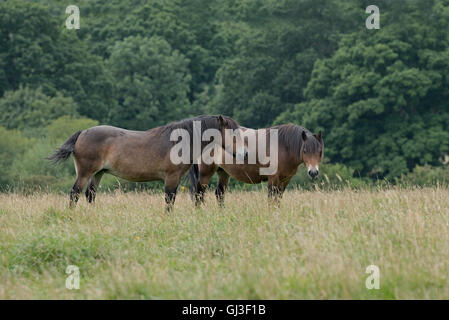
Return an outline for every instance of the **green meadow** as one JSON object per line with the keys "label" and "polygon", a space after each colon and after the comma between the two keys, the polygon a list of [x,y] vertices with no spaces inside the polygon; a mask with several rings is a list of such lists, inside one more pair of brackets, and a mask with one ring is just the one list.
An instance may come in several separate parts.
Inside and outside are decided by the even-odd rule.
{"label": "green meadow", "polygon": [[[165,213],[163,194],[143,192],[125,192],[99,193],[96,205],[88,205],[82,198],[76,210],[68,210],[68,195],[40,193],[25,195],[11,193],[0,195],[0,299],[329,299],[449,299],[449,190],[442,188],[394,188],[367,190],[312,191],[290,190],[285,193],[280,209],[268,206],[266,190],[256,191],[227,193],[225,209],[218,207],[212,193],[208,194],[204,208],[195,209],[186,191],[179,192],[173,213]],[[368,290],[365,285],[368,265],[377,265],[380,272],[380,289]],[[80,274],[80,289],[66,289],[67,265],[78,266]]]}

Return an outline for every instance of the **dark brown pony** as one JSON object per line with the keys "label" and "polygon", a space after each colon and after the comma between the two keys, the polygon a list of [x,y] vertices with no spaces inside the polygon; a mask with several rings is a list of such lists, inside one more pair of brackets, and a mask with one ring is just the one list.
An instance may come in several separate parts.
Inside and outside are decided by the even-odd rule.
{"label": "dark brown pony", "polygon": [[[191,148],[193,143],[194,131],[193,121],[201,122],[201,133],[208,129],[219,129],[225,142],[224,133],[225,129],[238,129],[238,125],[232,118],[221,116],[199,116],[145,131],[132,131],[110,126],[98,126],[74,133],[49,159],[55,163],[67,159],[73,152],[77,178],[70,194],[70,207],[75,206],[80,194],[87,184],[86,197],[89,202],[94,202],[97,188],[104,173],[109,173],[115,176],[131,181],[140,182],[162,180],[165,184],[165,199],[168,211],[172,208],[175,200],[178,185],[180,180],[192,165],[195,156],[190,151],[190,163],[173,164],[170,158],[170,150],[178,141],[170,141],[170,134],[177,129],[185,129],[189,134]],[[206,142],[201,142],[203,148]],[[222,148],[226,148],[223,142]]]}
{"label": "dark brown pony", "polygon": [[[209,164],[202,163],[193,165],[189,172],[189,177],[191,185],[191,193],[197,206],[204,201],[204,193],[211,177],[217,172],[219,179],[218,185],[215,191],[216,198],[221,206],[224,200],[224,193],[228,185],[230,176],[241,182],[252,184],[257,184],[268,180],[268,186],[269,198],[277,205],[278,205],[284,191],[291,179],[296,173],[299,165],[304,162],[307,168],[309,177],[313,179],[317,177],[319,173],[319,162],[322,160],[324,152],[324,143],[321,135],[321,131],[315,135],[303,127],[292,124],[286,124],[269,128],[254,130],[258,140],[261,131],[265,131],[265,136],[268,137],[271,129],[278,129],[278,164],[276,172],[271,175],[261,175],[259,169],[262,167],[268,167],[268,164],[264,165],[260,164],[258,156],[256,164],[248,164],[248,159],[242,164],[226,164],[222,161]],[[270,145],[267,137],[267,150],[269,154]],[[251,130],[247,128],[241,127],[242,131]],[[219,159],[223,155],[218,155]]]}

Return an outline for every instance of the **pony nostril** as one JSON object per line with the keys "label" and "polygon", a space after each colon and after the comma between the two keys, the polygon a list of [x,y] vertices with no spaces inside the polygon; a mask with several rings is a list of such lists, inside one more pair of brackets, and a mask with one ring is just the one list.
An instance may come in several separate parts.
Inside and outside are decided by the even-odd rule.
{"label": "pony nostril", "polygon": [[319,170],[309,170],[308,173],[311,178],[313,178],[317,177],[319,172],[317,171]]}

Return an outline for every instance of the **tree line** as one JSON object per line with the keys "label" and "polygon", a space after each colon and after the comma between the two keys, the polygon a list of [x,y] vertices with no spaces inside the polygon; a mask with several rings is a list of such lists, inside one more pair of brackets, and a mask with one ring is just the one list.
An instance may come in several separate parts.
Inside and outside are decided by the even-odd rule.
{"label": "tree line", "polygon": [[[10,0],[0,3],[0,185],[4,188],[20,183],[24,185],[51,185],[66,188],[74,169],[72,165],[53,168],[42,159],[74,131],[98,124],[109,124],[130,129],[143,130],[198,114],[226,114],[248,127],[259,128],[290,122],[302,125],[313,131],[323,130],[328,174],[320,181],[361,185],[380,179],[396,182],[408,176],[408,181],[418,184],[449,181],[447,166],[449,149],[449,0],[378,0],[375,4],[380,10],[380,30],[368,30],[365,25],[367,5],[374,4],[364,0],[133,0],[79,0],[72,4],[79,6],[81,26],[79,30],[68,30],[65,25],[65,3],[55,0],[30,1]],[[307,184],[305,177],[298,176],[297,183]]]}

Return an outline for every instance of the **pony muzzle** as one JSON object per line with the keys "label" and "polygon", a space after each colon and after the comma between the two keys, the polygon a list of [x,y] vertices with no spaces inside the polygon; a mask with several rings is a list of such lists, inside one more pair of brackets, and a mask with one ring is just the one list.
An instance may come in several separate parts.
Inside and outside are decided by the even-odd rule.
{"label": "pony muzzle", "polygon": [[317,178],[319,174],[319,170],[318,166],[313,166],[315,167],[309,166],[308,169],[308,175],[311,179],[315,179]]}

